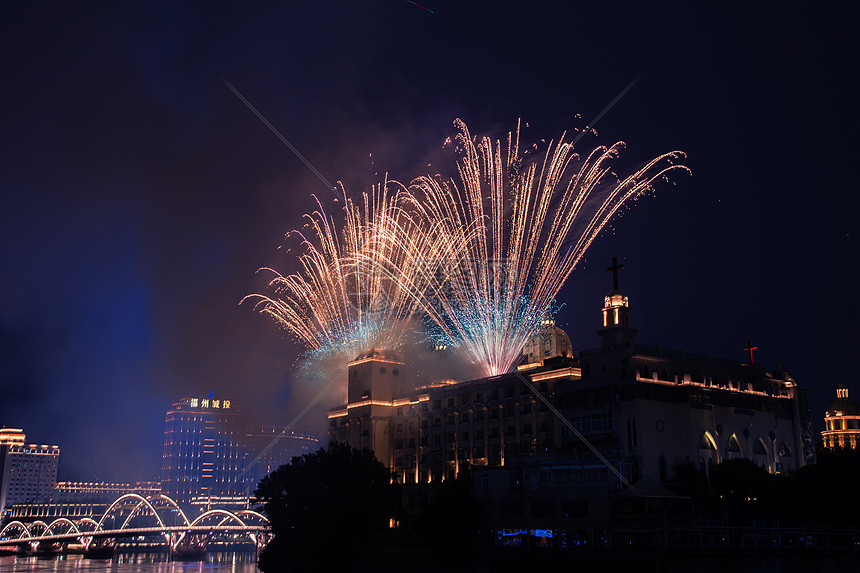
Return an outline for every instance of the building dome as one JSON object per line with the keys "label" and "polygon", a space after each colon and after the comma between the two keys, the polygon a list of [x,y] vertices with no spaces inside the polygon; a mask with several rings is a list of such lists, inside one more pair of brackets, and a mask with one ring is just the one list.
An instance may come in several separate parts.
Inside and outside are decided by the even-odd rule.
{"label": "building dome", "polygon": [[573,357],[573,346],[571,340],[565,331],[557,326],[550,317],[541,322],[540,330],[530,338],[523,349],[524,364],[540,364],[543,360],[553,357]]}
{"label": "building dome", "polygon": [[824,446],[829,448],[840,447],[846,447],[855,448],[860,447],[860,404],[848,398],[848,388],[841,382],[837,388],[837,399],[829,405],[825,413],[825,429],[822,433]]}
{"label": "building dome", "polygon": [[840,383],[837,389],[837,399],[828,406],[826,412],[826,417],[845,416],[853,416],[860,415],[860,404],[848,397],[848,390],[844,384]]}

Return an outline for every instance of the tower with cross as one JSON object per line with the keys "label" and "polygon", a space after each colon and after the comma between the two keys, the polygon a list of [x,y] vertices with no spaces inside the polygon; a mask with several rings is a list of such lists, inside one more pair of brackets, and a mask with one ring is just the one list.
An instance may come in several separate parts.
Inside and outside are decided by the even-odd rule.
{"label": "tower with cross", "polygon": [[619,290],[619,280],[618,271],[624,268],[623,264],[618,264],[617,257],[613,257],[612,265],[605,269],[613,274],[613,289],[604,297],[604,306],[602,310],[603,329],[598,332],[601,342],[601,348],[607,350],[631,348],[636,342],[636,330],[630,328],[630,311],[628,297]]}

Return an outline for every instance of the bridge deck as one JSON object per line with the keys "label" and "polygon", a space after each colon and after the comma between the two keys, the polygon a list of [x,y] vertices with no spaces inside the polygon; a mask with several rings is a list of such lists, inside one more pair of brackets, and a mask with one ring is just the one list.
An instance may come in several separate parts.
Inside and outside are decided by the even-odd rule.
{"label": "bridge deck", "polygon": [[109,538],[132,537],[144,535],[162,535],[187,532],[198,533],[222,532],[227,533],[241,532],[246,533],[270,533],[270,528],[266,526],[259,526],[219,525],[220,526],[205,525],[183,526],[171,526],[163,527],[157,526],[137,528],[74,532],[62,534],[36,536],[32,537],[21,537],[13,539],[0,540],[0,546],[19,545],[23,543],[48,542],[55,542],[68,541],[83,538]]}

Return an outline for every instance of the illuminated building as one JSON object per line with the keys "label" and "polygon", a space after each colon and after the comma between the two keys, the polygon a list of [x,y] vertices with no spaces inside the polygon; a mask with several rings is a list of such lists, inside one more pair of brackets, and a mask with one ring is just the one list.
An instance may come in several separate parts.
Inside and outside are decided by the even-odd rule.
{"label": "illuminated building", "polygon": [[[549,323],[537,337],[556,336],[555,346],[533,339],[523,351],[527,361],[511,373],[457,384],[424,385],[414,389],[403,381],[408,364],[379,350],[368,351],[350,364],[347,403],[329,411],[329,439],[372,448],[404,483],[423,483],[452,477],[465,468],[505,467],[514,482],[526,475],[566,484],[568,492],[616,491],[622,487],[622,477],[632,484],[646,477],[655,484],[669,480],[675,466],[688,463],[707,472],[712,465],[731,458],[746,458],[774,473],[795,469],[814,461],[811,422],[806,393],[783,368],[768,373],[761,365],[637,344],[637,331],[631,328],[629,298],[617,288],[617,273],[613,290],[606,295],[600,312],[599,349],[581,352],[578,359],[565,355],[563,331]],[[620,472],[608,471],[607,463]],[[600,452],[601,460],[588,445]]]}
{"label": "illuminated building", "polygon": [[632,464],[631,476],[647,476],[656,481],[665,482],[677,464],[687,462],[705,468],[730,458],[747,458],[771,472],[780,472],[798,468],[814,461],[811,421],[806,390],[798,385],[783,367],[769,373],[762,365],[637,344],[637,331],[629,327],[630,306],[627,296],[615,289],[605,297],[603,312],[604,328],[598,332],[601,344],[599,349],[582,352],[579,359],[583,380],[576,384],[567,384],[559,397],[561,409],[577,424],[577,420],[604,418],[603,432],[590,428],[594,438],[612,436],[611,442],[619,451],[624,462]]}
{"label": "illuminated building", "polygon": [[73,520],[88,517],[98,519],[112,502],[126,494],[135,494],[145,497],[160,494],[160,484],[156,482],[117,483],[95,482],[57,482],[50,497],[39,502],[16,503],[5,508],[9,518],[29,522],[39,519],[66,517]]}
{"label": "illuminated building", "polygon": [[22,429],[13,429],[3,427],[5,428],[0,428],[0,446],[7,445],[25,445],[26,437]]}
{"label": "illuminated building", "polygon": [[148,481],[146,482],[137,482],[133,484],[125,483],[95,482],[57,482],[53,497],[54,501],[65,503],[109,503],[123,495],[132,493],[146,497],[161,493],[160,483]]}
{"label": "illuminated building", "polygon": [[860,434],[860,404],[848,398],[848,388],[841,382],[837,389],[837,399],[829,405],[825,413],[825,429],[822,433],[824,447],[833,448],[840,447],[857,448]]}
{"label": "illuminated building", "polygon": [[[420,483],[454,476],[469,464],[504,465],[506,456],[548,448],[553,442],[555,422],[546,405],[538,402],[516,374],[500,376],[461,383],[422,387],[410,392],[395,391],[397,378],[404,375],[404,363],[383,356],[377,349],[360,357],[349,366],[348,404],[329,412],[329,438],[348,442],[356,447],[373,449],[379,459],[390,466],[404,483]],[[553,392],[554,379],[541,380],[534,376],[531,381],[541,392]],[[577,376],[579,370],[565,366],[560,370],[567,375]],[[538,366],[539,371],[555,371],[558,365]]]}
{"label": "illuminated building", "polygon": [[51,500],[57,480],[57,465],[59,454],[59,446],[27,444],[25,435],[21,429],[3,429],[0,433],[0,487],[0,508],[5,515],[12,505],[23,503],[38,503],[47,502]]}
{"label": "illuminated building", "polygon": [[109,505],[108,503],[55,503],[37,503],[15,504],[8,507],[3,514],[11,520],[16,520],[28,523],[36,520],[49,521],[63,517],[76,521],[88,517],[96,520],[103,515]]}
{"label": "illuminated building", "polygon": [[210,391],[208,398],[186,398],[174,404],[166,413],[161,487],[163,493],[183,505],[242,505],[246,501],[244,472],[245,454],[242,442],[245,428],[245,417],[230,400],[214,399]]}
{"label": "illuminated building", "polygon": [[166,415],[161,491],[182,505],[205,507],[245,506],[260,480],[281,465],[288,463],[294,457],[313,451],[319,447],[319,441],[315,436],[280,426],[259,426],[250,428],[246,427],[246,417],[232,401],[215,399],[211,393],[207,398],[186,398],[173,405]]}

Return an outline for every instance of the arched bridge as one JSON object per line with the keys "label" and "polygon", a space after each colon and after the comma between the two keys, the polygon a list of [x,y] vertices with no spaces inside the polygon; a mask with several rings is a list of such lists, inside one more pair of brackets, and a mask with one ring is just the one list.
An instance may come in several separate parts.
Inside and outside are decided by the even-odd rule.
{"label": "arched bridge", "polygon": [[258,547],[265,546],[271,534],[268,521],[263,515],[250,510],[230,511],[223,509],[212,509],[190,520],[174,500],[163,495],[145,497],[135,494],[126,494],[114,501],[98,521],[89,518],[73,521],[64,517],[58,518],[49,523],[37,521],[27,524],[17,521],[10,522],[0,532],[0,546],[15,546],[26,551],[40,550],[57,551],[67,544],[76,542],[81,544],[86,552],[112,547],[119,538],[150,536],[163,539],[169,550],[177,552],[204,551],[208,542],[215,534],[225,534],[247,539]]}

